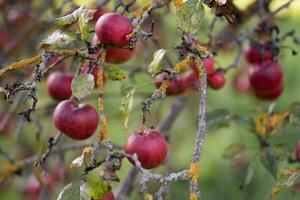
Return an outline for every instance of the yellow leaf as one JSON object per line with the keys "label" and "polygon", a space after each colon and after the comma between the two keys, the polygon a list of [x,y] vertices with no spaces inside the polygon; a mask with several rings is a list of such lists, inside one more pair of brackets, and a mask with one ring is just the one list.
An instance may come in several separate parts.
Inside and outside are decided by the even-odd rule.
{"label": "yellow leaf", "polygon": [[276,132],[276,131],[288,116],[288,113],[286,112],[277,112],[279,113],[275,113],[271,115],[268,119],[268,129],[272,135],[273,134]]}
{"label": "yellow leaf", "polygon": [[274,185],[276,186],[273,186],[269,199],[271,200],[274,196],[283,190],[283,187],[279,185]]}
{"label": "yellow leaf", "polygon": [[183,0],[174,0],[174,4],[176,8],[178,8],[183,4]]}
{"label": "yellow leaf", "polygon": [[263,136],[266,134],[267,130],[267,121],[268,117],[267,113],[263,112],[259,114],[255,119],[255,131],[258,135]]}
{"label": "yellow leaf", "polygon": [[144,200],[153,200],[153,196],[151,194],[147,193],[144,195]]}

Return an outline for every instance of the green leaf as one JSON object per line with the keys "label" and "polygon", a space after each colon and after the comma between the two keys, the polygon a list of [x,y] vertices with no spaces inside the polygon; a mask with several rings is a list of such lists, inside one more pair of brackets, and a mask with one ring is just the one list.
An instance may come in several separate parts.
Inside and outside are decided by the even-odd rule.
{"label": "green leaf", "polygon": [[232,159],[237,155],[243,151],[245,150],[245,146],[242,144],[238,144],[237,143],[229,145],[227,148],[226,147],[222,154],[222,157],[225,159]]}
{"label": "green leaf", "polygon": [[75,23],[78,19],[80,14],[84,10],[84,6],[82,6],[80,7],[71,13],[65,16],[55,19],[54,23],[57,25],[67,25]]}
{"label": "green leaf", "polygon": [[167,51],[164,49],[160,49],[156,51],[155,51],[153,55],[153,59],[151,63],[149,64],[148,68],[148,72],[152,74],[155,74],[161,71],[161,66],[160,64],[164,56]]}
{"label": "green leaf", "polygon": [[89,197],[95,199],[99,199],[103,196],[107,194],[107,193],[110,189],[108,182],[102,179],[97,172],[98,171],[94,171],[96,170],[89,172],[87,179],[87,193]]}
{"label": "green leaf", "polygon": [[278,161],[278,157],[271,147],[267,147],[269,148],[264,148],[260,153],[260,159],[265,168],[270,172],[275,179],[277,179],[277,175]]}
{"label": "green leaf", "polygon": [[80,99],[79,100],[85,97],[90,94],[93,90],[94,86],[94,79],[93,75],[89,74],[81,74],[77,76],[72,80],[72,84],[71,87],[72,91],[76,98]]}
{"label": "green leaf", "polygon": [[79,19],[78,19],[80,31],[81,33],[81,39],[87,41],[89,40],[90,31],[89,30],[88,21],[90,21],[93,17],[94,11],[86,9],[84,9],[79,15]]}
{"label": "green leaf", "polygon": [[189,0],[185,2],[177,9],[176,21],[177,19],[177,26],[180,31],[186,32],[191,34],[195,34],[200,30],[200,26],[202,22],[204,15],[204,8],[200,0]]}
{"label": "green leaf", "polygon": [[48,46],[61,48],[65,47],[71,43],[72,42],[76,40],[76,34],[75,34],[71,32],[64,32],[60,30],[56,30],[49,36],[48,37],[48,38],[44,40],[39,44],[39,48],[41,48],[48,47]]}
{"label": "green leaf", "polygon": [[118,67],[111,64],[109,64],[105,66],[105,70],[107,73],[109,79],[114,81],[118,81],[126,79],[127,75],[126,74],[123,70]]}
{"label": "green leaf", "polygon": [[64,187],[60,193],[57,199],[58,200],[80,200],[80,187],[78,183],[70,183],[70,184]]}
{"label": "green leaf", "polygon": [[130,114],[132,110],[133,105],[134,95],[136,91],[136,88],[132,88],[123,98],[122,100],[120,109],[118,115],[123,121],[124,123],[124,129],[126,130],[128,129],[128,125]]}
{"label": "green leaf", "polygon": [[4,87],[0,87],[0,93],[2,93],[6,92],[5,88]]}

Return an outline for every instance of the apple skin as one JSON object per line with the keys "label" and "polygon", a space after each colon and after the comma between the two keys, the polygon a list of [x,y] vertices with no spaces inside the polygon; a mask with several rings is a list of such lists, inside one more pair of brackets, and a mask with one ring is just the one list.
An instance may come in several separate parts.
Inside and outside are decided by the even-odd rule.
{"label": "apple skin", "polygon": [[[46,69],[48,67],[59,59],[59,56],[54,56],[52,57],[51,58],[51,59],[47,61],[46,65]],[[61,62],[55,66],[55,69],[58,69],[63,70],[64,69],[66,64],[65,61],[63,61]]]}
{"label": "apple skin", "polygon": [[73,75],[67,73],[61,72],[54,72],[49,75],[49,76],[46,83],[47,87],[48,94],[54,99],[57,100],[62,100],[69,99],[72,95],[71,85],[73,77]]}
{"label": "apple skin", "polygon": [[[205,66],[207,75],[209,75],[213,73],[215,71],[214,66],[214,61],[213,57],[211,57],[204,59],[202,62],[203,65]],[[196,68],[196,66],[195,61],[191,61],[189,65],[190,65],[191,69],[194,69],[192,70],[197,71]]]}
{"label": "apple skin", "polygon": [[273,100],[279,97],[281,94],[283,90],[283,86],[282,83],[280,83],[274,88],[272,88],[264,91],[254,90],[254,94],[259,98],[267,100]]}
{"label": "apple skin", "polygon": [[192,70],[189,71],[182,75],[182,82],[184,86],[183,86],[186,90],[188,89],[199,90],[200,84],[199,76],[198,76],[197,72],[196,72]]}
{"label": "apple skin", "polygon": [[99,18],[96,24],[95,30],[97,36],[101,42],[107,45],[117,46],[118,47],[122,47],[128,44],[126,37],[126,36],[132,32],[134,28],[132,24],[126,16],[123,16],[117,13],[106,13]]}
{"label": "apple skin", "polygon": [[6,46],[9,41],[9,37],[10,38],[8,33],[6,29],[4,27],[0,27],[0,48],[2,48]]}
{"label": "apple skin", "polygon": [[300,163],[300,138],[297,142],[296,146],[295,147],[295,154],[296,158]]}
{"label": "apple skin", "polygon": [[96,22],[97,22],[97,21],[102,15],[106,13],[107,10],[106,7],[102,6],[98,8],[97,8],[93,16],[93,21]]}
{"label": "apple skin", "polygon": [[225,83],[225,78],[223,74],[219,72],[215,71],[217,72],[215,72],[208,76],[208,85],[213,89],[220,89],[224,87]]}
{"label": "apple skin", "polygon": [[83,140],[88,138],[93,135],[96,130],[98,125],[99,117],[97,111],[91,106],[87,104],[79,104],[78,107],[70,100],[64,100],[58,104],[54,111],[52,119],[54,124],[56,128],[66,135],[73,139],[78,140]]}
{"label": "apple skin", "polygon": [[132,49],[120,48],[108,47],[106,51],[106,54],[105,61],[109,63],[118,64],[123,63],[129,60],[135,53],[135,49],[130,50]]}
{"label": "apple skin", "polygon": [[[185,91],[185,85],[184,87],[183,82],[181,78],[177,76],[171,80],[168,81],[168,86],[166,90],[166,95],[169,96],[181,94]],[[161,85],[163,81],[166,78],[167,74],[166,72],[163,72],[155,76],[155,82],[156,88],[159,88]]]}
{"label": "apple skin", "polygon": [[249,80],[252,88],[257,91],[261,92],[272,89],[277,87],[280,82],[281,82],[283,77],[283,73],[281,68],[279,64],[275,61],[267,61],[262,63],[253,65],[250,67],[249,74]]}
{"label": "apple skin", "polygon": [[[140,162],[141,162],[142,167],[146,169],[151,169],[156,167],[162,163],[162,162],[165,158],[167,154],[168,149],[166,141],[164,137],[161,133],[154,129],[145,129],[145,130],[137,132],[129,136],[126,142],[125,147],[125,152],[132,155],[136,153]],[[133,160],[129,159],[129,160],[133,165],[135,164]]]}
{"label": "apple skin", "polygon": [[272,54],[269,50],[265,49],[266,45],[267,45],[266,42],[250,42],[244,49],[244,56],[247,62],[251,64],[259,63],[264,61],[271,60],[272,58]]}
{"label": "apple skin", "polygon": [[110,190],[107,194],[99,199],[97,200],[115,200],[115,197],[112,191]]}
{"label": "apple skin", "polygon": [[[41,183],[38,180],[35,175],[30,175],[27,179],[22,190],[23,195],[29,200],[37,200],[39,199],[42,187]],[[51,176],[47,175],[42,177],[41,176],[43,183],[46,185],[44,185],[49,192],[53,192],[54,188],[57,183]]]}
{"label": "apple skin", "polygon": [[240,71],[236,73],[233,80],[233,87],[235,92],[240,94],[243,93],[249,92],[251,89],[251,87],[249,79],[249,75],[248,71]]}
{"label": "apple skin", "polygon": [[19,26],[26,21],[28,17],[26,13],[24,11],[16,9],[11,9],[13,10],[10,10],[7,16],[7,20],[11,25],[15,26]]}
{"label": "apple skin", "polygon": [[[120,48],[111,47],[107,47],[106,52],[105,61],[109,63],[116,64],[124,63],[125,62],[129,60],[135,53],[135,47],[134,49]],[[96,45],[100,43],[100,42],[96,34],[95,34],[92,39],[92,44]]]}

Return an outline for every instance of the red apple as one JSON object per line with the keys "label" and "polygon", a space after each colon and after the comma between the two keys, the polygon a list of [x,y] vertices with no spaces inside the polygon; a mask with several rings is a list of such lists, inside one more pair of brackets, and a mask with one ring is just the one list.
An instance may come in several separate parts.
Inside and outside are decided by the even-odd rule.
{"label": "red apple", "polygon": [[215,71],[217,72],[215,72],[208,76],[208,84],[211,88],[216,89],[220,89],[224,87],[225,83],[225,78],[223,74],[219,72]]}
{"label": "red apple", "polygon": [[[56,62],[59,58],[59,56],[53,56],[53,58],[52,56],[50,60],[48,60],[48,62],[46,64],[46,68],[50,66],[52,64]],[[65,63],[66,65],[65,61],[63,61],[61,62],[55,66],[55,69],[61,69],[61,71],[64,67],[65,69]]]}
{"label": "red apple", "polygon": [[262,91],[256,90],[254,90],[254,94],[258,97],[262,99],[271,100],[273,100],[279,97],[281,94],[283,90],[283,86],[282,83],[279,83],[275,88],[271,88],[267,90]]}
{"label": "red apple", "polygon": [[68,99],[70,98],[72,94],[71,85],[73,77],[72,75],[67,73],[61,72],[55,72],[51,73],[47,80],[46,86],[47,85],[48,94],[54,99],[59,100],[63,100]]}
{"label": "red apple", "polygon": [[9,42],[9,35],[7,31],[4,27],[0,27],[0,48],[4,48],[2,47],[6,46],[7,42]]}
{"label": "red apple", "polygon": [[[154,129],[145,129],[145,130],[137,132],[129,136],[129,137],[126,142],[125,147],[125,152],[132,155],[137,154],[139,162],[140,161],[143,168],[150,169],[154,168],[161,164],[162,162],[165,158],[167,154],[167,144],[165,139],[163,135],[158,131]],[[133,160],[129,159],[129,160],[133,165],[135,164]]]}
{"label": "red apple", "polygon": [[100,198],[99,200],[115,200],[115,197],[112,191],[110,190],[107,194]]}
{"label": "red apple", "polygon": [[11,25],[16,26],[22,25],[22,22],[23,24],[25,20],[26,22],[27,16],[27,15],[24,11],[16,9],[13,9],[9,11],[7,18],[7,20]]}
{"label": "red apple", "polygon": [[5,3],[6,0],[0,0],[0,9],[1,11],[5,9],[6,5],[6,1]]}
{"label": "red apple", "polygon": [[[22,192],[26,198],[26,199],[31,200],[37,200],[39,199],[42,187],[41,183],[38,180],[35,175],[30,175],[27,179],[25,184],[24,185],[23,189],[22,187]],[[42,178],[42,180],[41,180],[48,191],[51,192],[54,190],[54,187],[56,183],[54,179],[51,177],[47,175],[40,178]]]}
{"label": "red apple", "polygon": [[54,111],[52,119],[55,126],[59,130],[63,133],[71,138],[78,140],[83,140],[88,138],[93,135],[96,130],[98,125],[99,117],[97,111],[91,106],[87,104],[80,104],[77,106],[70,100],[64,100],[58,104]]}
{"label": "red apple", "polygon": [[[106,54],[105,61],[109,63],[118,64],[128,61],[135,53],[135,49],[119,48],[111,47],[107,47],[106,52]],[[99,44],[99,40],[96,34],[95,34],[92,39],[92,44],[96,45]]]}
{"label": "red apple", "polygon": [[55,180],[59,182],[64,181],[71,178],[70,167],[67,165],[63,163],[56,163],[58,162],[54,163],[50,170],[51,177]]}
{"label": "red apple", "polygon": [[[215,70],[214,69],[214,61],[213,57],[211,57],[204,59],[202,62],[203,65],[205,66],[207,75],[208,75],[212,74]],[[195,61],[191,61],[193,62],[189,62],[191,63],[189,64],[192,69],[196,71],[197,71],[196,69],[196,65]]]}
{"label": "red apple", "polygon": [[187,72],[183,75],[182,76],[182,83],[184,88],[187,89],[189,88],[194,90],[198,90],[200,86],[200,82],[198,74],[194,71],[192,70]]}
{"label": "red apple", "polygon": [[239,93],[243,93],[248,92],[251,88],[251,86],[249,80],[249,75],[248,71],[240,71],[236,73],[235,76],[233,80],[233,87],[235,91],[235,92]]}
{"label": "red apple", "polygon": [[123,16],[117,13],[107,13],[103,15],[102,15],[98,20],[95,28],[97,36],[101,42],[107,44],[105,45],[110,45],[120,47],[122,47],[128,44],[126,37],[129,34],[133,31],[133,26],[129,20],[126,16]]}
{"label": "red apple", "polygon": [[251,64],[253,64],[269,60],[273,59],[272,58],[272,54],[270,50],[269,51],[268,46],[265,41],[260,43],[256,42],[250,42],[244,49],[244,55],[246,60]]}
{"label": "red apple", "polygon": [[[180,77],[176,77],[171,80],[168,81],[168,86],[166,90],[166,95],[169,95],[167,96],[182,94],[185,90],[182,79]],[[162,82],[162,81],[166,79],[167,73],[165,72],[163,72],[159,74],[155,77],[155,82],[156,88],[159,88],[161,86]]]}
{"label": "red apple", "polygon": [[249,78],[251,86],[254,90],[263,92],[264,91],[272,89],[278,87],[279,83],[282,81],[283,73],[281,68],[279,64],[275,61],[267,61],[262,63],[256,64],[252,66],[251,67],[249,71]]}
{"label": "red apple", "polygon": [[295,147],[295,155],[297,160],[300,161],[300,138],[297,142],[296,146]]}
{"label": "red apple", "polygon": [[104,13],[105,15],[105,13],[107,9],[103,6],[102,6],[98,8],[97,8],[93,16],[93,21],[95,21],[96,22]]}
{"label": "red apple", "polygon": [[123,63],[129,60],[134,54],[135,53],[135,49],[130,49],[120,48],[108,47],[106,53],[105,61],[109,63],[118,64]]}

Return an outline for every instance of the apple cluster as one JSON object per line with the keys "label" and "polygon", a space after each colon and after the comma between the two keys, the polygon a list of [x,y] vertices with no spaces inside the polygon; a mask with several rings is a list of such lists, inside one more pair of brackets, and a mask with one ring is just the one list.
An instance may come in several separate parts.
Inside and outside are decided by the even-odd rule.
{"label": "apple cluster", "polygon": [[247,62],[251,65],[249,71],[249,82],[255,96],[262,99],[269,100],[273,100],[279,97],[283,90],[283,85],[282,81],[283,77],[283,72],[281,67],[279,63],[273,59],[272,51],[270,43],[264,41],[258,42],[252,41],[244,48],[244,55]]}
{"label": "apple cluster", "polygon": [[[73,75],[63,72],[54,72],[48,77],[47,84],[48,94],[53,98],[61,101],[54,110],[53,117],[53,122],[57,129],[71,138],[77,140],[83,140],[91,137],[96,130],[98,125],[99,117],[97,111],[91,106],[87,104],[80,104],[78,105],[71,100],[70,99],[72,95],[71,84],[73,79]],[[128,43],[126,36],[133,31],[133,26],[127,17],[121,15],[116,13],[106,13],[97,18],[96,27],[96,33],[93,38],[92,43],[95,45],[104,44],[106,47],[106,53],[105,62],[112,63],[123,63],[133,56],[135,49],[124,48]],[[159,131],[152,129],[144,129],[129,136],[125,145],[125,152],[131,155],[136,154],[143,168],[150,169],[156,167],[162,163],[167,154],[167,143],[164,137]],[[193,70],[185,75],[186,83],[192,87],[190,84],[200,84],[197,82],[194,83],[190,82],[199,78]],[[96,66],[91,69],[96,85],[99,68]],[[82,73],[86,73],[90,70],[88,65],[84,65],[80,71]],[[134,160],[129,159],[132,164],[136,164]],[[213,62],[205,61],[208,63],[213,64]],[[103,77],[104,81],[107,77]],[[213,68],[212,65],[208,67]],[[200,86],[194,86],[195,88]],[[108,199],[112,199],[110,196]]]}
{"label": "apple cluster", "polygon": [[[168,96],[181,94],[189,90],[199,90],[200,84],[199,75],[195,61],[191,61],[189,64],[190,68],[187,72],[182,75],[174,77],[173,79],[169,80],[168,84],[168,88],[166,90],[166,95],[169,95]],[[214,61],[213,57],[210,57],[203,60],[202,63],[206,70],[208,86],[213,89],[220,89],[224,87],[225,83],[225,79],[224,74],[220,72],[215,70],[214,67]],[[166,80],[168,75],[167,72],[163,72],[155,76],[155,84],[157,88],[159,88],[164,80]]]}

